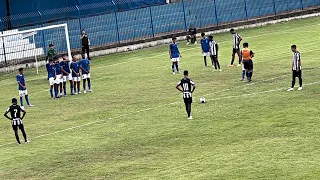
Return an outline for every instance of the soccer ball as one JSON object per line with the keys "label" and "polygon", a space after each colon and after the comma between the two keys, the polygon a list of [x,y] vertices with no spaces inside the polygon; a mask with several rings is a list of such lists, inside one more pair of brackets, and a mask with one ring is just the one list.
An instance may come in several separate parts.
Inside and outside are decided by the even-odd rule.
{"label": "soccer ball", "polygon": [[203,97],[200,98],[200,103],[205,103],[206,101],[207,100]]}

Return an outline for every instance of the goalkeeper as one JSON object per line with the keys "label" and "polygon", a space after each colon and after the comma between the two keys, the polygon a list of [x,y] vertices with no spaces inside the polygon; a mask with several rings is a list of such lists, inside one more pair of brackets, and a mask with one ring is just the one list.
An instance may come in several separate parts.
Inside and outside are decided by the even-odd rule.
{"label": "goalkeeper", "polygon": [[57,54],[54,48],[54,44],[49,44],[49,52],[48,50],[46,58],[46,63],[49,61],[47,60],[51,61],[49,60],[53,60],[53,58],[57,56]]}

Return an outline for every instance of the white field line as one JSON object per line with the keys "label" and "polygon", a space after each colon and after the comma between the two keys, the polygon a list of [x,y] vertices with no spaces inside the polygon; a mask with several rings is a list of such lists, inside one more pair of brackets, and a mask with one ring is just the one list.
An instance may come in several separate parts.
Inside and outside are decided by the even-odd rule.
{"label": "white field line", "polygon": [[[33,92],[31,91],[30,90],[29,94],[32,95],[40,93],[50,91],[47,89],[43,90]],[[312,49],[307,50],[309,51],[304,51],[304,53],[311,52],[317,50],[318,50],[318,46],[313,46],[317,48]],[[272,55],[274,55],[271,57],[276,57],[277,55],[286,54],[288,54],[283,52],[284,53],[275,53],[277,54],[273,53]],[[1,102],[8,101],[12,98],[2,98],[0,101]],[[100,77],[102,78],[98,78],[94,79],[95,81],[105,79],[109,77]],[[235,88],[243,87],[243,85],[235,87],[234,87],[230,89],[225,89],[228,91],[232,89],[237,89]],[[256,60],[255,59],[254,64],[260,63],[265,61],[262,60],[258,61]],[[269,79],[261,81],[259,82],[263,82],[275,79],[279,79],[277,78],[273,78]],[[168,66],[166,65],[158,67],[157,68],[164,68]],[[136,73],[141,71],[134,71],[130,73]],[[304,70],[304,72],[311,71],[309,70]],[[181,64],[183,65],[184,63],[180,63],[180,66]],[[210,94],[206,94],[208,95],[212,94],[211,92]],[[153,68],[153,70],[156,69],[156,68]],[[210,60],[208,60],[209,62],[210,64]],[[154,80],[158,80],[160,79],[156,79]],[[254,84],[253,82],[251,85]],[[257,50],[256,52],[258,52]],[[267,52],[266,54],[268,54]],[[179,67],[181,68],[181,66]],[[285,76],[287,76],[286,74]]]}
{"label": "white field line", "polygon": [[[50,90],[46,89],[44,90],[36,91],[34,92],[30,91],[29,94],[31,94],[31,95],[40,93],[45,92]],[[310,49],[306,51],[303,52],[305,53],[312,52],[319,49],[318,46],[311,46],[316,48]],[[281,53],[274,53],[273,52],[272,57],[275,57],[279,55],[286,54],[287,54],[287,52],[283,52]],[[0,101],[1,102],[8,101],[12,98],[2,98]],[[235,87],[234,87],[230,89],[226,89],[225,91],[228,91],[232,89],[236,89],[240,87],[243,87],[243,85]],[[102,78],[98,78],[94,79],[95,81],[105,79],[109,77],[100,77]],[[260,63],[265,61],[262,60],[258,61],[256,60],[255,59],[254,64]],[[163,65],[165,66],[155,67],[154,66],[153,70],[157,68],[163,68],[167,67],[167,65]],[[279,79],[277,78],[273,78],[269,79],[261,81],[259,82],[263,82],[275,79]],[[206,96],[212,94],[216,94],[214,93],[210,93],[205,95],[203,96]],[[136,73],[141,71],[134,71],[130,73]],[[259,56],[264,53],[262,53],[258,53],[259,55]],[[309,71],[311,70],[304,70],[304,72]],[[269,52],[267,52],[264,54],[269,54]],[[179,64],[181,65],[182,63],[182,65],[184,64],[183,62]],[[281,76],[283,77],[287,76],[286,74],[285,76]],[[210,60],[208,60],[209,62],[210,64]],[[251,85],[254,84],[253,82]],[[265,51],[266,50],[262,51],[265,52]],[[254,51],[257,52],[259,51]],[[159,79],[154,79],[157,80]],[[257,57],[258,59],[258,56]],[[181,66],[180,67],[181,69]]]}
{"label": "white field line", "polygon": [[[239,98],[248,96],[252,96],[262,94],[266,94],[274,92],[283,91],[288,89],[286,88],[278,88],[280,89],[275,89],[271,90],[258,92],[247,94],[239,95],[229,96],[217,98],[209,99],[206,101],[211,101],[225,99],[235,98]],[[310,83],[304,85],[304,86],[308,86],[316,84],[320,84],[320,81],[316,82]]]}
{"label": "white field line", "polygon": [[[143,112],[152,110],[157,109],[161,107],[182,103],[181,101],[176,101],[178,102],[174,102],[167,104],[165,104],[149,108],[144,109],[130,113],[125,114],[104,119],[76,126],[75,126],[65,129],[41,135],[31,138],[29,139],[37,139],[39,138],[57,134],[64,132],[74,130],[72,129],[77,129],[88,126],[94,124],[96,124],[110,120],[118,119]],[[280,89],[275,89],[266,91],[262,91],[249,94],[239,95],[222,97],[218,98],[210,99],[207,100],[210,101],[217,100],[235,98],[239,98],[243,97],[252,96],[260,94],[266,94],[274,92],[282,91],[286,89],[287,88],[278,88]],[[8,143],[0,145],[0,147],[3,147],[9,145],[17,143],[15,142],[12,142]],[[320,81],[316,82],[310,83],[304,85],[304,86],[308,86],[316,84],[320,84]]]}
{"label": "white field line", "polygon": [[[258,59],[259,59],[259,56],[263,56],[265,54],[269,54],[271,53],[267,50],[269,49],[263,49],[265,50],[260,50],[264,53],[256,53],[260,51],[255,51],[256,55],[257,54],[255,58]],[[288,52],[274,53],[272,53],[272,56],[267,60],[269,60],[280,55],[287,54],[291,54],[289,50]],[[303,51],[303,53],[305,53],[312,52],[316,50],[319,50],[319,46],[310,46],[308,51]],[[154,67],[152,70],[154,70],[160,68],[166,68],[170,69],[170,73],[171,71],[171,64],[169,64],[167,65]],[[254,60],[254,64],[261,63],[261,62],[265,62],[265,60]],[[109,78],[110,77],[102,77],[100,78],[93,79],[96,81],[97,80],[101,80]],[[185,64],[182,60],[179,64],[180,68],[180,69],[184,69],[182,68],[181,67]],[[130,71],[131,74],[140,72],[142,71]],[[210,63],[211,59],[207,59],[209,65]],[[237,58],[236,56],[235,62],[238,62]],[[220,57],[225,57],[222,55],[220,55]],[[153,79],[155,81],[160,79]],[[220,65],[222,65],[221,61],[220,60]],[[222,66],[221,66],[222,68],[224,67]],[[271,49],[273,49],[272,47]],[[289,62],[288,64],[290,64]],[[209,66],[208,68],[210,68]],[[314,47],[316,48],[313,48]]]}
{"label": "white field line", "polygon": [[[270,54],[270,51],[267,50],[274,49],[274,47],[273,47],[269,49],[264,49],[260,51],[256,51],[254,50],[256,53],[256,59],[260,58],[259,57],[259,56],[263,56],[265,54]],[[308,50],[302,52],[305,53],[312,52],[319,49],[319,46],[310,46]],[[271,54],[273,55],[269,58],[272,58],[279,56],[277,55],[290,54],[290,49],[288,52],[274,53]],[[171,64],[167,65],[154,67],[153,70],[155,69],[168,67],[171,71]],[[257,63],[264,62],[264,60],[254,60],[255,65]],[[108,78],[109,77],[103,77],[99,78],[94,79],[96,80],[100,80]],[[181,65],[185,64],[182,59],[182,61],[179,63],[180,65],[180,69],[182,69],[184,68],[181,68]],[[137,71],[130,71],[130,73],[136,73],[140,72],[139,70]],[[221,57],[225,57],[225,55],[220,55],[219,58],[220,56],[219,60]],[[210,59],[208,59],[209,62],[207,63],[210,63]],[[258,53],[256,52],[261,52],[263,53]],[[315,42],[317,41],[313,41],[311,42]],[[238,59],[234,60],[237,61],[237,60]],[[154,80],[159,80],[157,79],[156,79]],[[301,41],[300,43],[302,43]],[[271,59],[267,59],[269,60]],[[221,64],[221,61],[220,62]]]}
{"label": "white field line", "polygon": [[[307,25],[300,27],[286,30],[280,31],[276,31],[268,33],[258,34],[260,35],[256,35],[244,37],[242,38],[247,39],[253,38],[265,36],[275,34],[291,33],[295,33],[295,30],[307,28],[315,26],[319,26],[320,24],[310,24],[312,25]],[[108,67],[115,66],[132,62],[143,60],[144,59],[139,56],[135,56],[137,57],[132,57],[127,59],[132,61],[129,61],[117,63],[96,67],[94,68],[97,69]],[[149,59],[152,58],[164,56],[164,55],[168,55],[168,52],[164,52],[166,53],[160,53],[156,55],[152,55],[148,57]],[[180,51],[182,52],[189,51],[193,49],[199,49],[200,47],[201,46],[197,46],[182,50]],[[41,79],[46,77],[44,74],[43,76],[39,76],[35,78],[31,78],[28,80],[36,80]],[[219,44],[232,42],[228,40],[229,41],[223,41],[219,42]],[[314,31],[308,31],[311,32],[316,32]],[[306,30],[305,32],[307,32]]]}

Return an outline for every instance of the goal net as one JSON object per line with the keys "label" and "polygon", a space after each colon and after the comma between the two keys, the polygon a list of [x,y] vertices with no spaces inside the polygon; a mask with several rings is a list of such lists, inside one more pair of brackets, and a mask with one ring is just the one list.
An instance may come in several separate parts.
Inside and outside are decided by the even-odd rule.
{"label": "goal net", "polygon": [[6,71],[12,71],[13,69],[24,68],[30,68],[30,71],[37,74],[41,74],[46,73],[45,65],[46,63],[46,57],[49,50],[50,50],[49,45],[52,44],[54,45],[54,50],[57,55],[67,54],[69,59],[71,59],[71,55],[70,44],[69,39],[68,28],[67,24],[57,24],[59,25],[54,25],[32,29],[25,30],[21,30],[17,29],[5,31],[0,34],[0,67],[5,67]]}

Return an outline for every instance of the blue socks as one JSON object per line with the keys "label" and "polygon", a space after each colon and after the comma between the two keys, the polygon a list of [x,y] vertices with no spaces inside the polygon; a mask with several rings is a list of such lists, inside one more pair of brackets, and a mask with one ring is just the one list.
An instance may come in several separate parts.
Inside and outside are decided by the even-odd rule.
{"label": "blue socks", "polygon": [[246,78],[245,77],[245,73],[246,74],[245,70],[242,70],[242,79]]}
{"label": "blue socks", "polygon": [[248,81],[251,81],[252,74],[251,76],[252,73],[250,72],[245,73],[247,74],[247,77]]}
{"label": "blue socks", "polygon": [[24,106],[23,99],[23,97],[20,97],[20,105],[23,106]]}
{"label": "blue socks", "polygon": [[179,69],[178,62],[174,63],[172,65],[172,72],[175,72],[175,67],[178,73],[179,71]]}
{"label": "blue socks", "polygon": [[74,85],[70,84],[70,89],[71,95],[73,92],[73,86]]}
{"label": "blue socks", "polygon": [[50,87],[50,92],[51,98],[55,97],[53,95],[53,89],[54,88]]}
{"label": "blue socks", "polygon": [[[28,95],[25,95],[25,100],[26,98],[27,105],[30,105],[29,98],[28,100]],[[23,106],[24,106],[23,99],[23,97],[20,97],[20,105]]]}
{"label": "blue socks", "polygon": [[91,88],[91,82],[88,82],[89,91]]}
{"label": "blue socks", "polygon": [[29,98],[28,100],[28,95],[25,95],[25,98],[28,105],[30,105]]}
{"label": "blue socks", "polygon": [[204,57],[204,62],[206,68],[207,66],[207,60],[205,55]]}
{"label": "blue socks", "polygon": [[67,95],[66,86],[63,87],[64,91],[64,95]]}
{"label": "blue socks", "polygon": [[178,62],[174,65],[176,66],[176,69],[179,73],[179,69]]}
{"label": "blue socks", "polygon": [[58,95],[58,91],[57,87],[54,87],[55,97],[58,97],[59,93]]}

